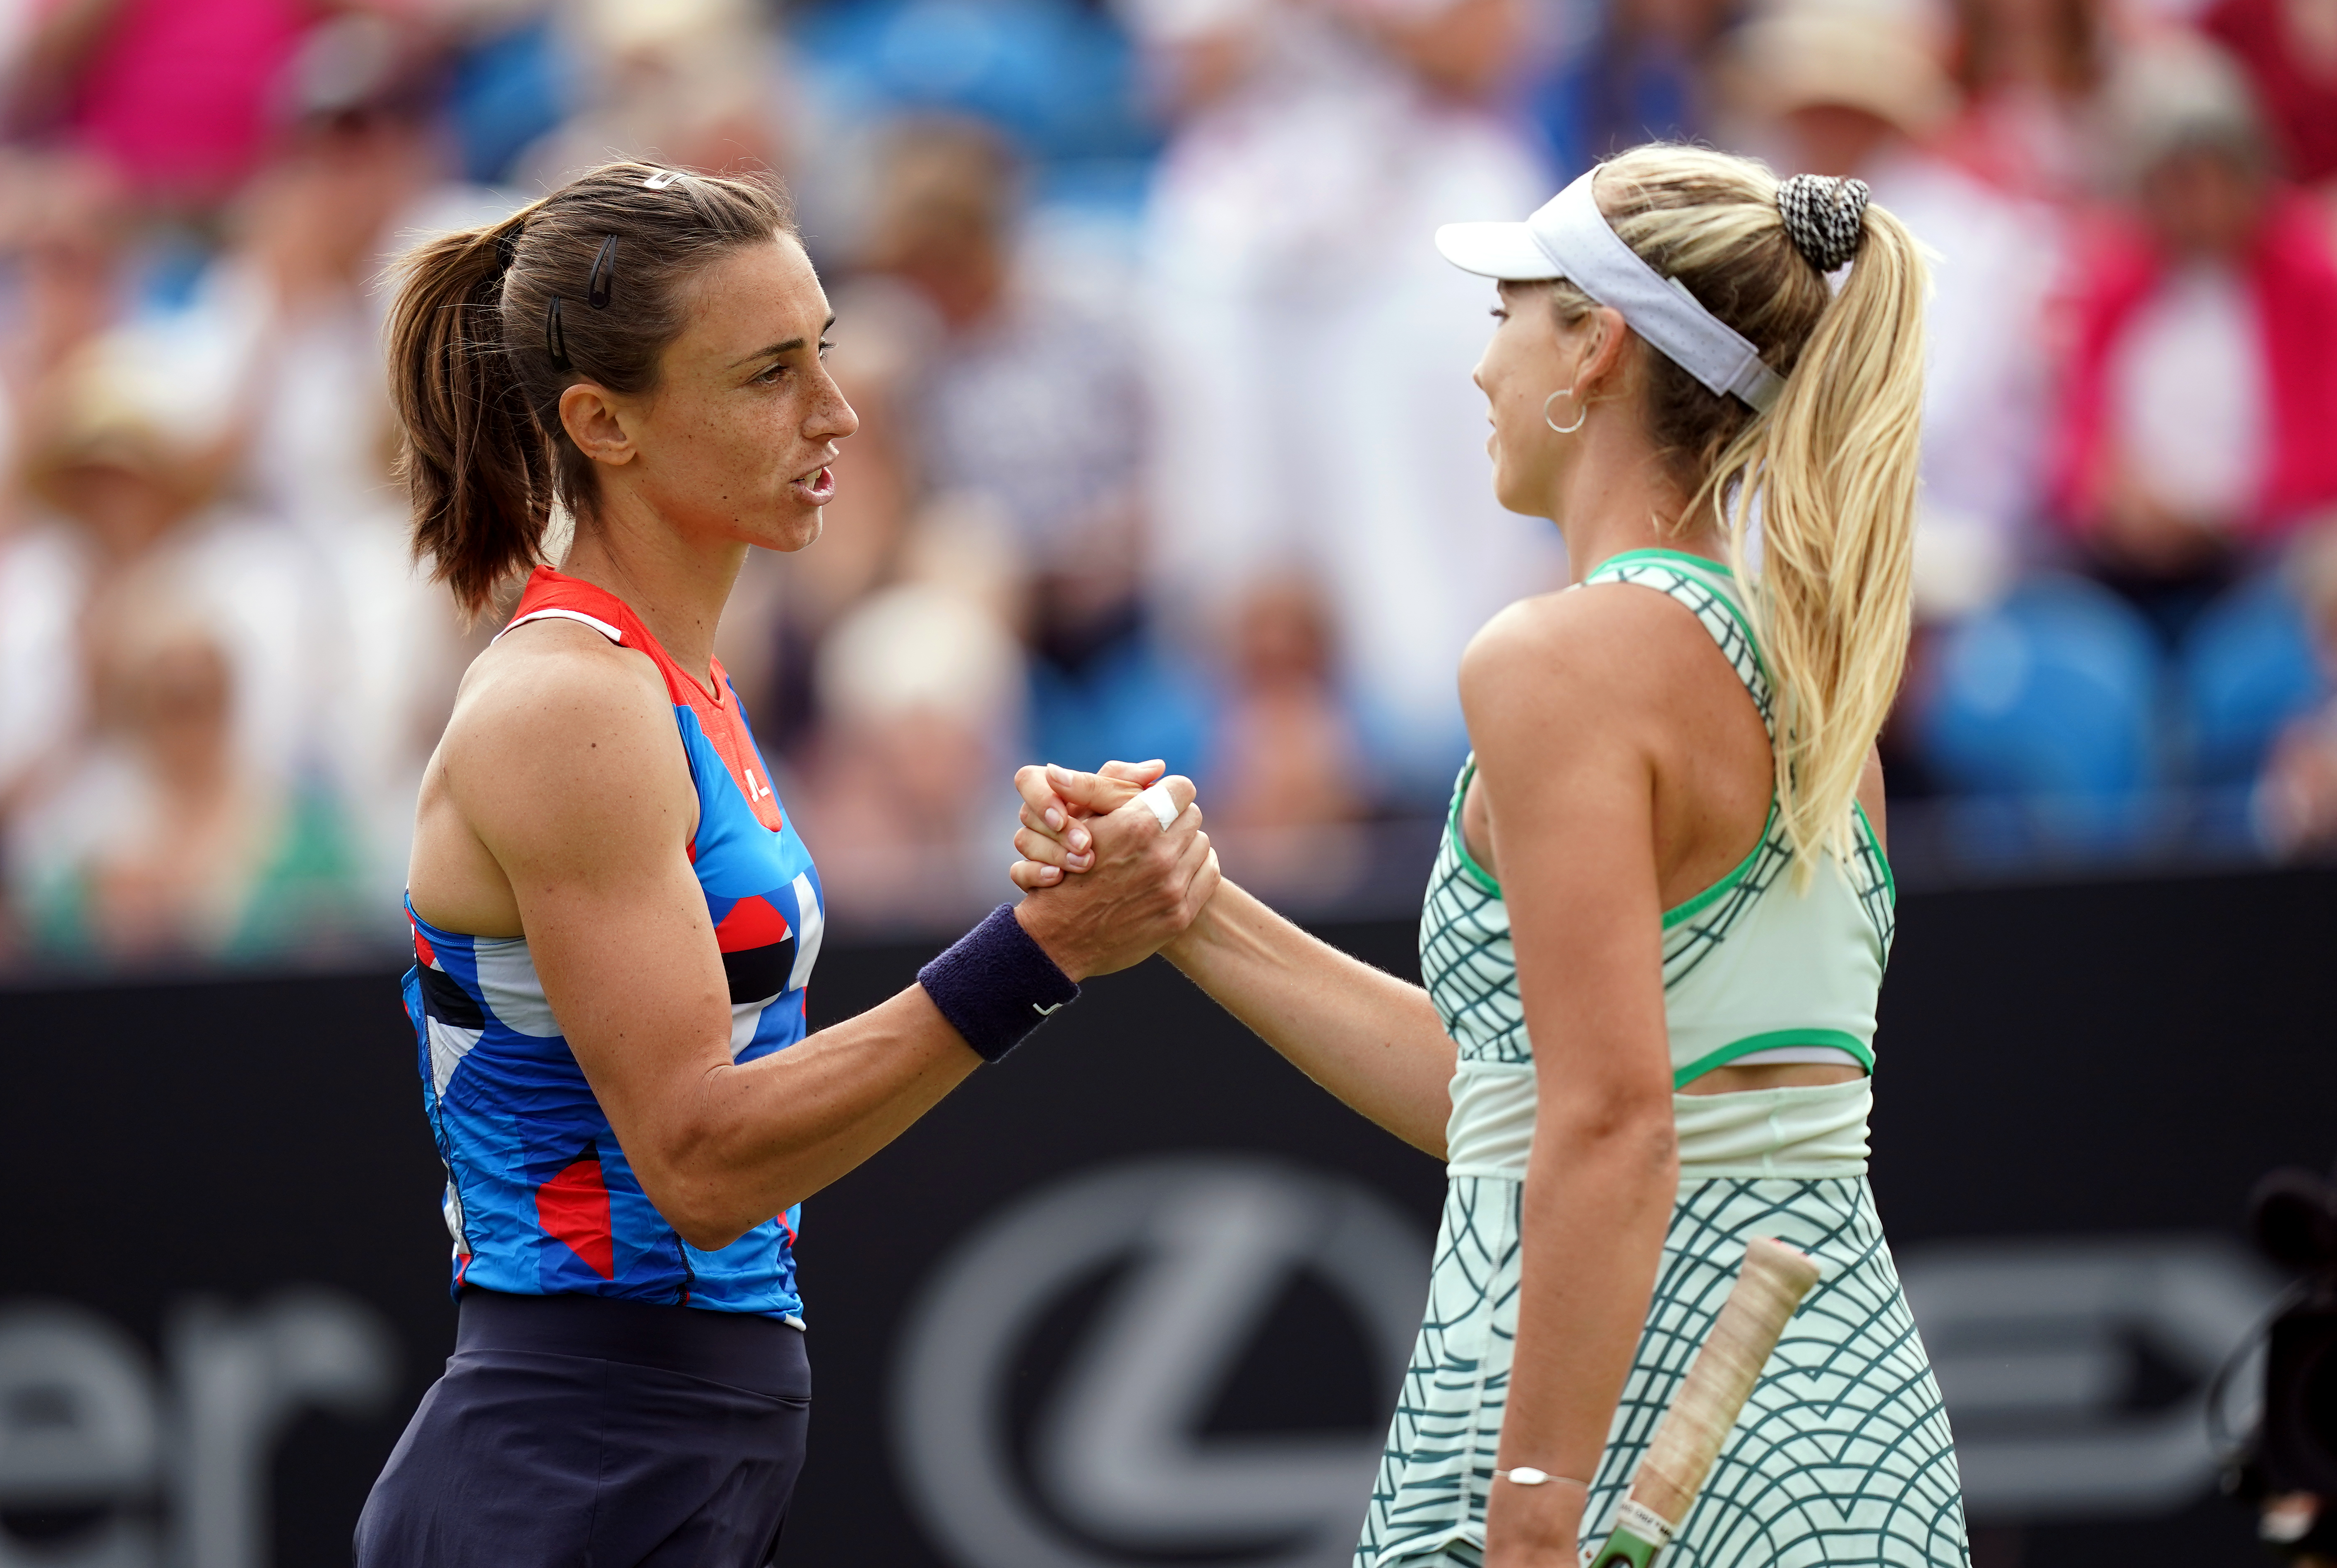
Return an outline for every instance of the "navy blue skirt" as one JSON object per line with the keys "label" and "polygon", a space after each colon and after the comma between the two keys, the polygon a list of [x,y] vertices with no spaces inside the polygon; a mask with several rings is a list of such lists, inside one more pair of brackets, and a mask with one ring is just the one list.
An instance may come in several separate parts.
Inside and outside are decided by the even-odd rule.
{"label": "navy blue skirt", "polygon": [[356,1531],[357,1568],[760,1568],[771,1562],[805,1452],[811,1382],[801,1330],[766,1318],[575,1295],[526,1297],[466,1289],[461,1299],[456,1351],[416,1412],[371,1493]]}

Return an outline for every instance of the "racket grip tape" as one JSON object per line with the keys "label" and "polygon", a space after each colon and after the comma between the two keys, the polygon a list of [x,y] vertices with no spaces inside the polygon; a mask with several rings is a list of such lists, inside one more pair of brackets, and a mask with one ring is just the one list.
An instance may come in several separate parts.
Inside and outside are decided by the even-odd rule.
{"label": "racket grip tape", "polygon": [[1645,1568],[1684,1521],[1788,1321],[1820,1275],[1816,1262],[1790,1247],[1765,1238],[1750,1242],[1741,1272],[1712,1329],[1661,1419],[1639,1464],[1613,1533],[1590,1561],[1591,1568]]}

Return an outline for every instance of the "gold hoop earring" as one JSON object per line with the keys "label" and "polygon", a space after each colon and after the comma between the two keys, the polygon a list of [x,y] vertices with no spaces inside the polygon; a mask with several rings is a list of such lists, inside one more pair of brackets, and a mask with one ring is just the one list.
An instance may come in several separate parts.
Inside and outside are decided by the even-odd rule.
{"label": "gold hoop earring", "polygon": [[1587,401],[1579,404],[1575,419],[1567,426],[1559,426],[1550,419],[1550,405],[1558,396],[1572,394],[1574,389],[1570,386],[1555,391],[1544,401],[1544,423],[1555,433],[1563,435],[1576,433],[1581,429],[1587,418],[1589,405]]}

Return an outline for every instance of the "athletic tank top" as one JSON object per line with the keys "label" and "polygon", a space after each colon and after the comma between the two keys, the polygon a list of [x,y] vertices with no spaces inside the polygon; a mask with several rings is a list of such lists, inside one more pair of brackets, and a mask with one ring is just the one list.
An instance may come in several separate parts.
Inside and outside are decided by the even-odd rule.
{"label": "athletic tank top", "polygon": [[[484,938],[446,931],[420,920],[407,900],[416,966],[405,977],[405,999],[416,1037],[425,1110],[447,1174],[444,1213],[453,1238],[452,1283],[519,1294],[582,1293],[770,1316],[802,1326],[793,1251],[800,1205],[765,1221],[718,1251],[685,1243],[646,1198],[546,999],[524,938]],[[732,1059],[754,1061],[804,1037],[806,989],[824,934],[824,903],[814,864],[784,813],[726,674],[716,662],[711,694],[671,659],[621,599],[595,586],[542,567],[532,575],[510,627],[548,618],[572,619],[652,658],[663,677],[699,802],[699,823],[688,852],[705,897],[729,989]]]}
{"label": "athletic tank top", "polygon": [[[1863,810],[1854,806],[1853,855],[1845,862],[1828,855],[1805,891],[1794,887],[1793,853],[1774,800],[1760,841],[1727,876],[1662,915],[1665,1009],[1676,1090],[1722,1065],[1782,1062],[1854,1063],[1872,1075],[1876,1002],[1893,934],[1895,891],[1889,867]],[[1522,1178],[1532,1130],[1534,1073],[1505,904],[1498,882],[1469,855],[1461,823],[1474,758],[1461,772],[1424,905],[1420,934],[1423,977],[1458,1049],[1447,1153],[1453,1174]],[[1675,1097],[1683,1175],[1841,1175],[1864,1173],[1871,1085],[1866,1075],[1848,1084]],[[1766,725],[1775,726],[1771,683],[1733,575],[1726,566],[1681,552],[1649,550],[1618,554],[1589,573],[1585,583],[1625,582],[1663,592],[1689,609],[1730,661]]]}

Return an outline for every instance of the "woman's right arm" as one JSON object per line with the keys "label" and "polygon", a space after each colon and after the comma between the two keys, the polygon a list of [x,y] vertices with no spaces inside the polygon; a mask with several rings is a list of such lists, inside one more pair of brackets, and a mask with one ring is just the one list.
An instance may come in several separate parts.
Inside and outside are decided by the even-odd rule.
{"label": "woman's right arm", "polygon": [[[1232,882],[1225,880],[1185,933],[1162,950],[1162,956],[1318,1085],[1378,1125],[1439,1159],[1443,1158],[1456,1049],[1425,990],[1370,966],[1309,934]],[[1109,765],[1105,774],[1025,766],[1016,777],[1026,804],[1016,848],[1026,857],[1012,871],[1017,884],[1033,891],[1078,882],[1080,872],[1063,844],[1080,813],[1121,810],[1138,791],[1123,765]]]}
{"label": "woman's right arm", "polygon": [[[505,651],[494,676],[466,696],[439,756],[443,784],[464,823],[507,880],[546,998],[647,1196],[691,1245],[716,1249],[856,1166],[933,1106],[982,1062],[920,986],[748,1065],[732,1061],[730,998],[708,905],[689,858],[698,802],[660,682],[592,634],[579,634],[555,653],[556,631]],[[1146,807],[1095,824],[1100,875],[1025,900],[1016,918],[1071,980],[1134,963],[1184,927],[1216,883],[1215,865],[1193,808],[1166,832]]]}

